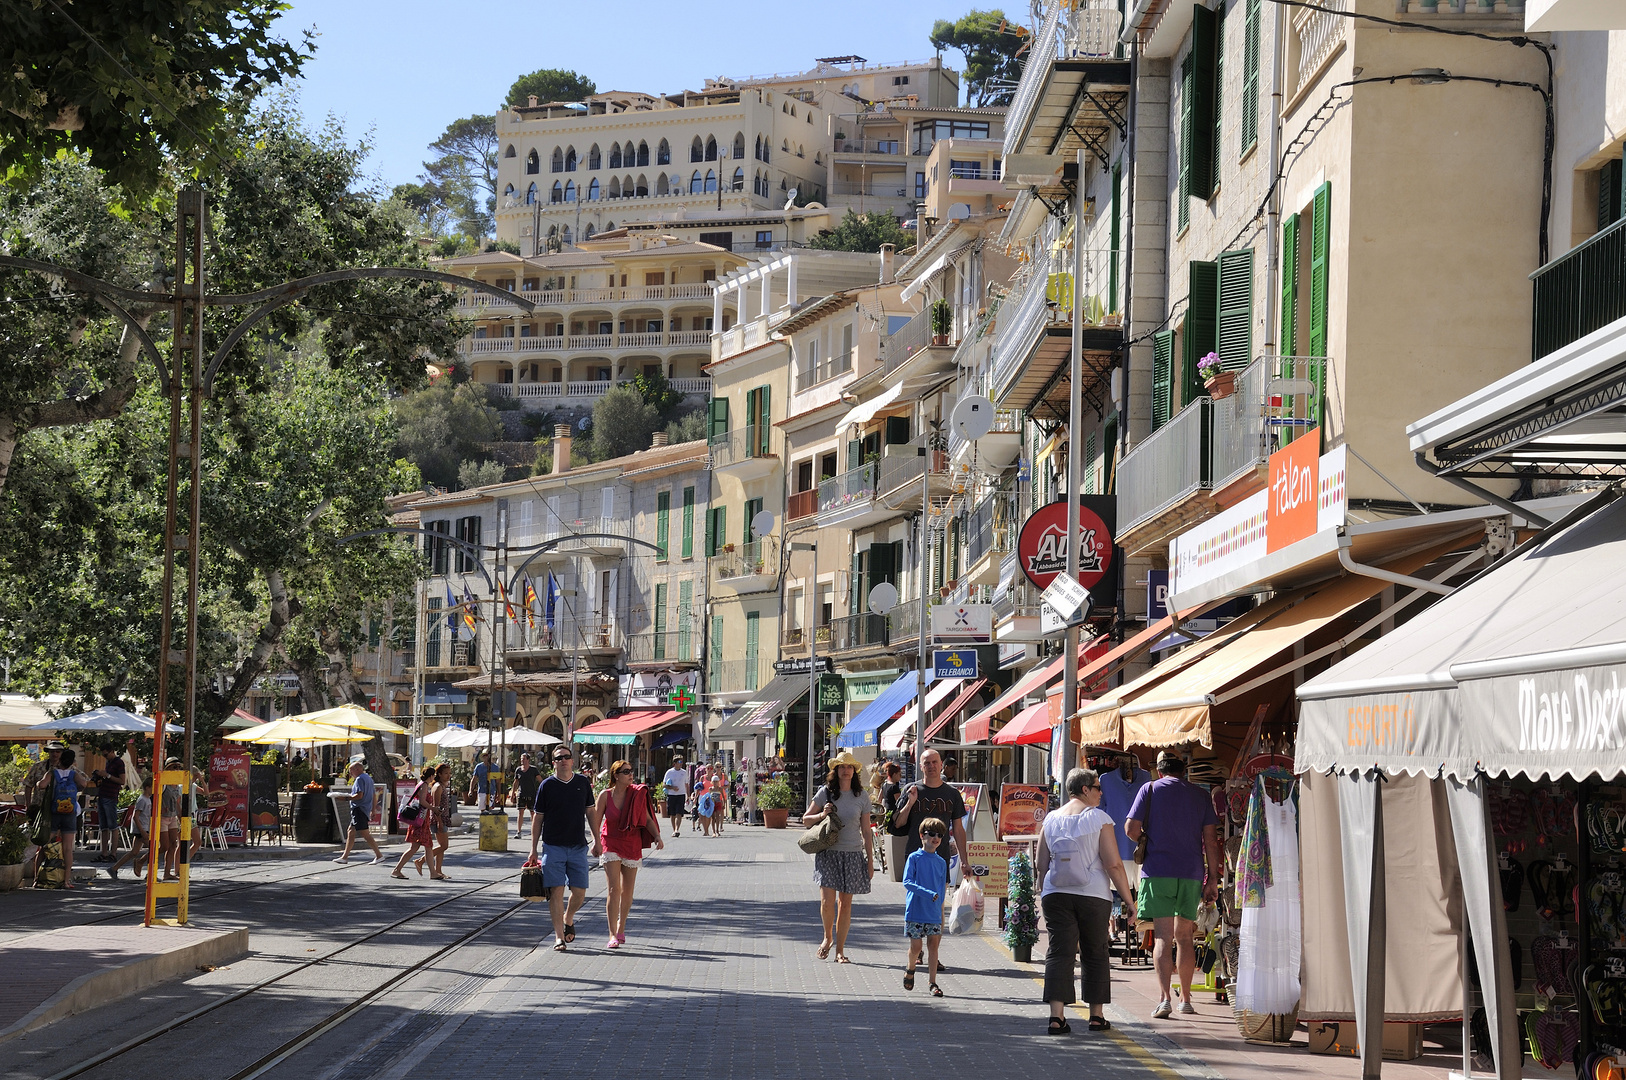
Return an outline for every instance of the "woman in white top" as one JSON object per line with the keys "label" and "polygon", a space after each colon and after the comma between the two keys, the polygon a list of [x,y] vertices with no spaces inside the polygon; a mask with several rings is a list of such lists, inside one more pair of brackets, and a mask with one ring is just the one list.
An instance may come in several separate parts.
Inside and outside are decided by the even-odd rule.
{"label": "woman in white top", "polygon": [[1110,997],[1109,955],[1108,951],[1112,885],[1129,904],[1134,898],[1121,860],[1111,817],[1099,808],[1101,793],[1097,773],[1087,769],[1073,769],[1066,777],[1067,802],[1047,815],[1041,828],[1036,867],[1041,883],[1041,900],[1049,941],[1045,967],[1044,998],[1050,1009],[1048,1035],[1064,1035],[1072,1030],[1065,1017],[1065,1007],[1074,1001],[1072,976],[1077,956],[1083,955],[1082,995],[1090,1010],[1089,1029],[1097,1032],[1111,1027],[1102,1012]]}

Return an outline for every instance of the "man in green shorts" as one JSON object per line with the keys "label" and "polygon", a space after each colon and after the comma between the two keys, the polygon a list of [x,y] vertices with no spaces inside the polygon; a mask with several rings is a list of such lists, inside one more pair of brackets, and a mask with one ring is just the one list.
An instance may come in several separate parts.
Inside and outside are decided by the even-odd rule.
{"label": "man in green shorts", "polygon": [[1199,902],[1214,902],[1223,870],[1216,817],[1209,792],[1185,780],[1186,762],[1178,755],[1164,750],[1157,759],[1158,779],[1140,789],[1132,805],[1124,828],[1130,840],[1139,841],[1144,831],[1149,837],[1138,890],[1138,917],[1153,921],[1155,941],[1153,959],[1162,995],[1153,1018],[1168,1018],[1173,1011],[1171,985],[1176,959],[1170,952],[1171,943],[1177,945],[1181,987],[1180,1014],[1195,1014],[1190,995],[1195,973],[1194,929]]}

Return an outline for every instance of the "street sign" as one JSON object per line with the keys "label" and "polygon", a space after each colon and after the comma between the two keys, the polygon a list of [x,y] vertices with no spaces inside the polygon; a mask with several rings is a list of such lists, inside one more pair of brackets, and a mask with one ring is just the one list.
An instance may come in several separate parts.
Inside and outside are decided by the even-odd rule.
{"label": "street sign", "polygon": [[933,664],[936,678],[976,678],[978,671],[977,654],[974,649],[961,649],[957,650],[933,650]]}
{"label": "street sign", "polygon": [[1042,593],[1041,600],[1063,616],[1071,616],[1083,605],[1088,596],[1088,590],[1075,579],[1062,570],[1055,575],[1050,586]]}
{"label": "street sign", "polygon": [[1064,614],[1051,607],[1048,603],[1042,602],[1040,606],[1041,621],[1040,626],[1041,634],[1048,635],[1058,633],[1072,626],[1082,624],[1088,616],[1088,610],[1080,611],[1076,609],[1074,613]]}
{"label": "street sign", "polygon": [[820,676],[816,685],[818,698],[817,707],[818,712],[842,712],[846,704],[845,687],[845,680],[832,674],[825,674]]}

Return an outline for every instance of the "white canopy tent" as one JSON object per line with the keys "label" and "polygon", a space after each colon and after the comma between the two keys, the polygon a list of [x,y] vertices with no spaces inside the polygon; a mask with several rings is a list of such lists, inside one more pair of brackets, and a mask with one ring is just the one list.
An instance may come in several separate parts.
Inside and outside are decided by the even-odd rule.
{"label": "white canopy tent", "polygon": [[0,695],[0,740],[24,740],[29,741],[50,738],[51,732],[39,730],[36,726],[50,719],[48,710],[66,704],[69,699],[61,695],[53,695],[35,699],[24,695]]}

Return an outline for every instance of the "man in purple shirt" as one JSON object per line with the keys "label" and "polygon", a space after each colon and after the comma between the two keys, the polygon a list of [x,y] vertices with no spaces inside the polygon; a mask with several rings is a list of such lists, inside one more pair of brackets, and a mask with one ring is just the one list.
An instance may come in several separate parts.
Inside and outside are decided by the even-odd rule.
{"label": "man in purple shirt", "polygon": [[1181,756],[1164,750],[1157,759],[1158,779],[1143,787],[1135,797],[1125,829],[1130,839],[1138,842],[1144,832],[1149,836],[1138,889],[1139,918],[1153,921],[1155,938],[1153,958],[1162,996],[1152,1016],[1167,1019],[1173,1011],[1171,985],[1176,960],[1170,953],[1171,942],[1177,944],[1181,985],[1180,1014],[1195,1014],[1190,994],[1195,972],[1194,930],[1199,902],[1215,901],[1223,869],[1218,833],[1218,823],[1209,793],[1185,780],[1186,764]]}

